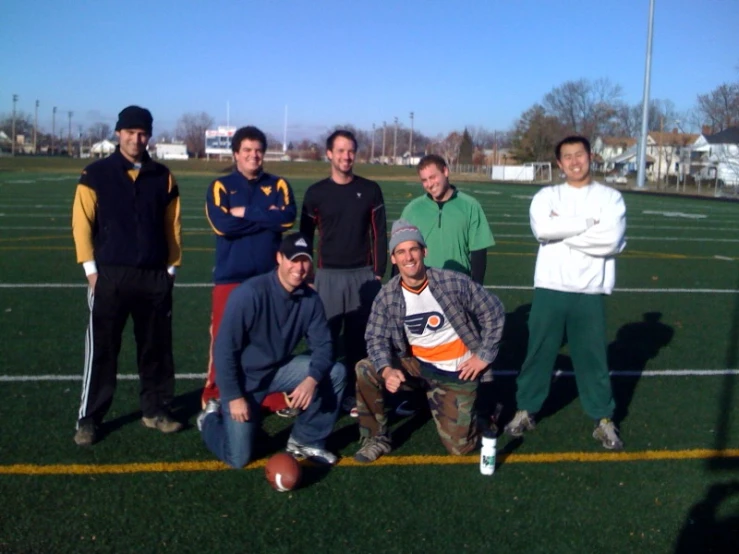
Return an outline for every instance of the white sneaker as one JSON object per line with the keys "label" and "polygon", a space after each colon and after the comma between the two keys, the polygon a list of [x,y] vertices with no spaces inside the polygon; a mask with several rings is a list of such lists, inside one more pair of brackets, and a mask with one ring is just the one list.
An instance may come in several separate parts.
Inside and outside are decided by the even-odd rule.
{"label": "white sneaker", "polygon": [[338,460],[337,456],[327,450],[321,448],[305,446],[299,443],[290,437],[285,450],[297,459],[308,459],[314,462],[325,465],[332,465],[336,464]]}
{"label": "white sneaker", "polygon": [[221,407],[220,399],[211,399],[207,401],[205,409],[201,411],[196,420],[197,427],[199,431],[202,431],[203,422],[206,416],[212,413],[216,413],[220,411],[220,405]]}

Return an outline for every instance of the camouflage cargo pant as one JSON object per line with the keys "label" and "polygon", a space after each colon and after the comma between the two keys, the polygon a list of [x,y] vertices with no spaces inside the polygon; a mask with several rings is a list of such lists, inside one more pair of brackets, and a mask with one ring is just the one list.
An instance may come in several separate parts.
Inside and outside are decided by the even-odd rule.
{"label": "camouflage cargo pant", "polygon": [[[469,453],[478,446],[479,432],[475,405],[478,383],[474,381],[457,381],[451,382],[440,380],[421,374],[420,364],[417,359],[411,357],[395,361],[393,367],[402,369],[406,376],[406,381],[401,385],[401,390],[421,390],[425,392],[438,433],[444,446],[450,454],[461,455]],[[384,382],[373,365],[367,358],[357,363],[355,369],[357,378],[356,395],[361,437],[384,436],[390,438],[385,407],[385,395],[389,394],[385,388]]]}

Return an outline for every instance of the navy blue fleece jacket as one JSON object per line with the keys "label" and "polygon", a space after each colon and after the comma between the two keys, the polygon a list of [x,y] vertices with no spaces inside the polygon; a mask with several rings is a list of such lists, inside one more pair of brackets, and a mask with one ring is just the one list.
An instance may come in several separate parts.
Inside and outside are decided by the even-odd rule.
{"label": "navy blue fleece jacket", "polygon": [[214,351],[217,383],[223,402],[242,397],[246,394],[266,390],[277,369],[289,361],[295,348],[304,337],[312,351],[310,364],[309,375],[320,382],[329,372],[333,364],[333,350],[331,338],[322,302],[314,290],[304,285],[290,293],[280,284],[276,270],[250,279],[243,283],[230,294],[216,339]]}

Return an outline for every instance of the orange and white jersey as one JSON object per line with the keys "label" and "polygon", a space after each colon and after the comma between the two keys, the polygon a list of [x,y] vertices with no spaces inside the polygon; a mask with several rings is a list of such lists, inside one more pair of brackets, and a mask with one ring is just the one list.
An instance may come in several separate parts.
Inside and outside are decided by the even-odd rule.
{"label": "orange and white jersey", "polygon": [[439,304],[430,292],[427,281],[418,292],[408,288],[401,281],[401,285],[406,307],[404,322],[406,334],[413,356],[420,360],[431,364],[442,371],[457,372],[459,364],[470,358],[472,354],[463,342],[444,314]]}

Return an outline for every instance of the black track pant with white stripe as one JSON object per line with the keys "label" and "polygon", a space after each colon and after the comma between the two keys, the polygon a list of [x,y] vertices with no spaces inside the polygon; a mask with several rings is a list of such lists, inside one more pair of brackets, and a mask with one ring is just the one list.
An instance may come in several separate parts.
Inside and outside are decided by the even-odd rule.
{"label": "black track pant with white stripe", "polygon": [[133,323],[137,352],[137,363],[140,382],[140,407],[145,417],[153,417],[165,411],[173,398],[174,390],[174,366],[172,352],[172,279],[165,270],[142,269],[129,267],[105,266],[99,268],[98,277],[94,291],[87,290],[90,316],[86,337],[85,362],[83,373],[82,396],[78,420],[91,420],[96,424],[100,423],[110,407],[116,386],[118,362],[123,330],[130,314]]}

